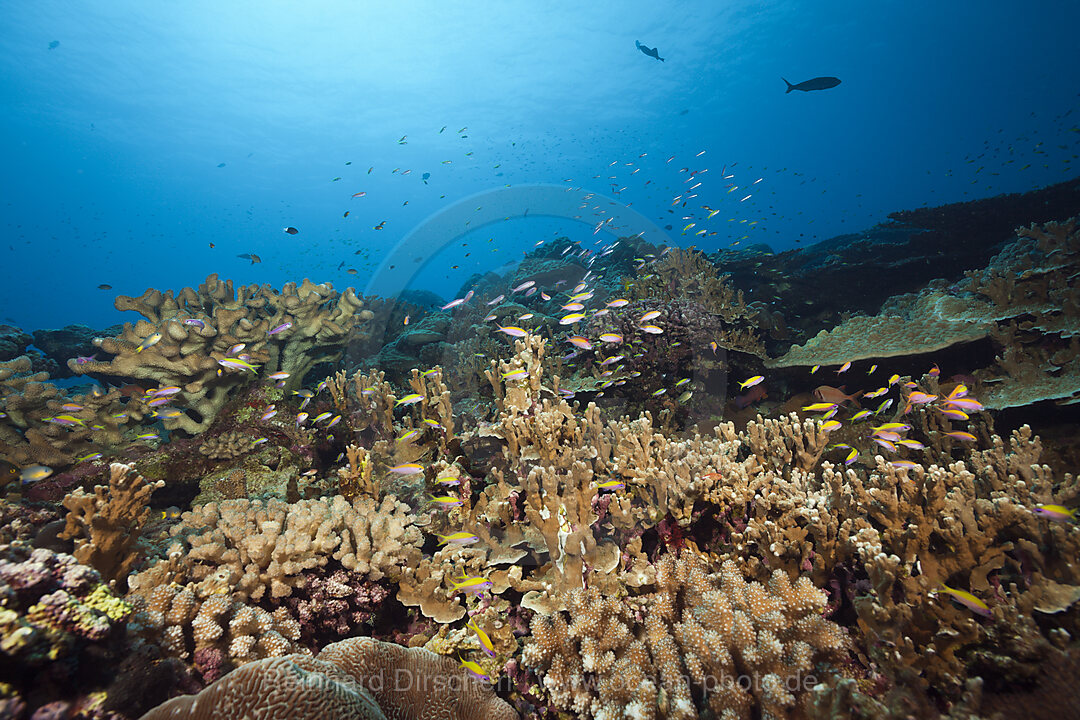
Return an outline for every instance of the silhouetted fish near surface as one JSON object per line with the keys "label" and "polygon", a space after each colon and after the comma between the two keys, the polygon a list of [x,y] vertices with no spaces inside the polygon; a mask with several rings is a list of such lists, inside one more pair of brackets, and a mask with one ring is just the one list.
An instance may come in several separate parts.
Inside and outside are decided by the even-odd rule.
{"label": "silhouetted fish near surface", "polygon": [[804,91],[821,90],[835,87],[841,83],[841,79],[834,77],[818,77],[794,85],[783,78],[781,79],[786,83],[787,87],[786,93],[796,90]]}
{"label": "silhouetted fish near surface", "polygon": [[650,48],[642,44],[638,41],[635,42],[636,47],[642,52],[648,56],[652,57],[660,61],[664,61],[665,59],[659,56],[657,48]]}
{"label": "silhouetted fish near surface", "polygon": [[54,40],[49,43],[48,47],[50,50],[54,49],[60,45],[60,41]]}

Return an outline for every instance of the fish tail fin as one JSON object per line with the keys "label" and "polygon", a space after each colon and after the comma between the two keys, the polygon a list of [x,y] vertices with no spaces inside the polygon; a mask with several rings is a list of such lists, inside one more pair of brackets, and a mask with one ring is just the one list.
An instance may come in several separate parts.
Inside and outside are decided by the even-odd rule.
{"label": "fish tail fin", "polygon": [[661,57],[658,57],[658,60],[663,61],[661,62],[665,61],[665,59]]}
{"label": "fish tail fin", "polygon": [[793,85],[784,78],[780,78],[786,83],[787,87],[785,94],[790,92],[794,89],[794,85]]}

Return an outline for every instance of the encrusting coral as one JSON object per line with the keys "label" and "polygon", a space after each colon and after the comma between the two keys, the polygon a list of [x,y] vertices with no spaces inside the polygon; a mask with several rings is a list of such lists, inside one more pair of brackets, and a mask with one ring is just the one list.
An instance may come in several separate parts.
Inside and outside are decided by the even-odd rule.
{"label": "encrusting coral", "polygon": [[174,698],[144,715],[141,720],[230,720],[243,717],[287,717],[297,720],[454,720],[515,720],[518,716],[511,706],[493,694],[492,690],[466,674],[453,660],[416,647],[411,649],[366,638],[355,638],[328,645],[314,658],[300,654],[250,663],[232,672],[197,695]]}
{"label": "encrusting coral", "polygon": [[106,651],[109,639],[116,640],[116,629],[122,627],[132,613],[132,607],[109,589],[95,570],[79,563],[71,556],[40,548],[32,550],[0,544],[0,656],[34,668],[64,660],[97,644],[99,653]]}

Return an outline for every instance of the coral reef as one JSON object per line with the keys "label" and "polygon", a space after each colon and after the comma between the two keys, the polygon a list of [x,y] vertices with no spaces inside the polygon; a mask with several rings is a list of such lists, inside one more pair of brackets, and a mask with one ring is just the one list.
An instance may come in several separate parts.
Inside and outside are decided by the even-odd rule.
{"label": "coral reef", "polygon": [[[30,354],[0,363],[0,467],[9,495],[0,510],[0,581],[1,659],[18,672],[0,687],[0,713],[129,716],[183,691],[147,717],[273,714],[283,702],[299,717],[517,717],[601,718],[978,717],[979,705],[1006,707],[1013,692],[1046,693],[1047,662],[1069,666],[1080,630],[1080,579],[1075,417],[1080,222],[1023,228],[978,270],[921,285],[769,362],[764,356],[818,321],[746,293],[696,250],[654,248],[632,237],[594,251],[563,239],[539,247],[513,275],[476,277],[445,310],[359,298],[322,284],[234,287],[212,276],[199,288],[117,300],[146,318],[97,342],[104,359],[80,358],[73,364],[112,386],[68,392],[50,381]],[[347,350],[360,363],[313,383],[313,365]],[[761,248],[741,252],[739,263],[769,264]],[[1022,407],[1043,400],[1061,401],[1051,415]],[[728,404],[727,393],[740,378],[747,394]],[[130,678],[113,678],[122,651]],[[840,368],[793,370],[810,362]]]}
{"label": "coral reef", "polygon": [[1044,400],[1073,401],[1080,395],[1080,295],[1074,278],[1080,269],[1080,221],[1074,219],[1017,229],[1017,239],[992,258],[985,269],[967,271],[966,280],[951,286],[941,281],[932,282],[918,293],[890,298],[875,317],[855,316],[793,348],[783,356],[766,362],[768,367],[838,364],[865,359],[918,355],[990,337],[1000,353],[992,365],[975,370],[975,389],[989,409],[999,409],[1027,405]]}

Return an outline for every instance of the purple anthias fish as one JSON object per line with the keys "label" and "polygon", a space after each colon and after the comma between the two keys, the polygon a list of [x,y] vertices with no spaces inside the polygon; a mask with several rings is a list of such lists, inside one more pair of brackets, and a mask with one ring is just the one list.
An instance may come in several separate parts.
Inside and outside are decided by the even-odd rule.
{"label": "purple anthias fish", "polygon": [[274,335],[289,329],[293,326],[291,322],[285,322],[274,328],[268,331],[268,335]]}
{"label": "purple anthias fish", "polygon": [[197,319],[187,319],[183,321],[183,325],[189,325],[197,327],[201,329],[205,328],[205,324],[204,321]]}
{"label": "purple anthias fish", "polygon": [[89,356],[79,356],[74,358],[74,361],[79,365],[85,364],[91,362],[96,361],[96,354]]}

